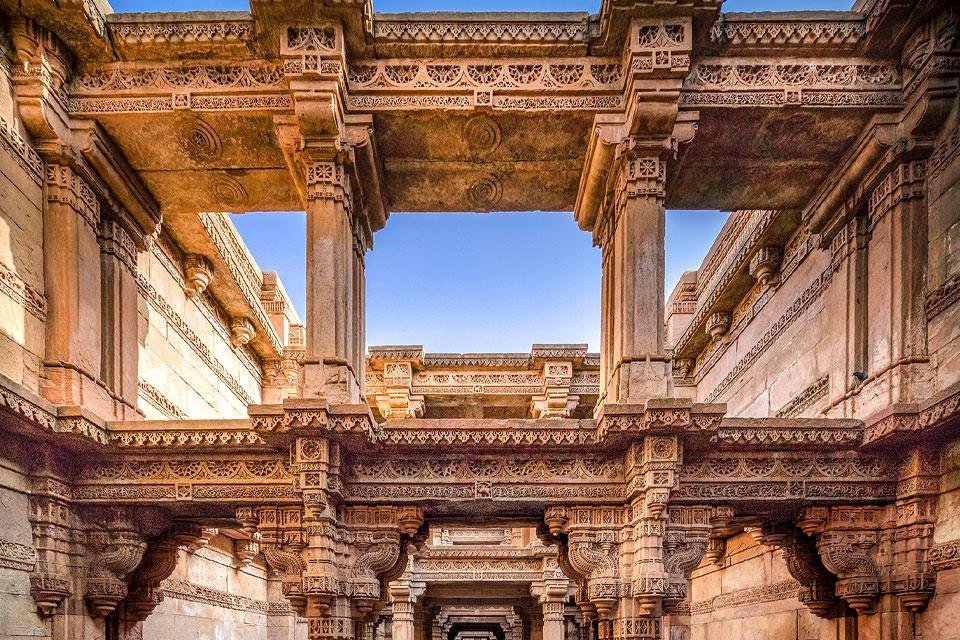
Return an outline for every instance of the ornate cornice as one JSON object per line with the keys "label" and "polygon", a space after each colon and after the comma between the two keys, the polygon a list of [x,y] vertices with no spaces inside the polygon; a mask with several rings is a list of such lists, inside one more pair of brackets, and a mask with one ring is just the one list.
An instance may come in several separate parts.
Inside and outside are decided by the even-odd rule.
{"label": "ornate cornice", "polygon": [[183,580],[172,578],[168,578],[160,584],[160,590],[163,595],[173,599],[209,605],[215,607],[271,616],[286,615],[294,615],[287,600],[270,602],[242,596]]}
{"label": "ornate cornice", "polygon": [[258,337],[262,336],[271,349],[271,356],[280,357],[283,352],[283,347],[277,334],[266,314],[261,297],[263,282],[262,274],[226,213],[198,213],[199,219],[220,257],[226,265],[229,272],[236,281],[250,313],[255,317],[257,323],[256,330]]}
{"label": "ornate cornice", "polygon": [[770,326],[767,330],[748,352],[735,364],[729,372],[706,397],[707,402],[713,402],[720,398],[740,376],[752,366],[776,341],[784,331],[790,327],[813,303],[817,301],[829,285],[835,272],[834,268],[830,266],[816,278],[786,310],[774,324]]}
{"label": "ornate cornice", "polygon": [[779,418],[754,421],[749,418],[724,418],[722,424],[711,437],[712,442],[735,446],[762,445],[766,447],[801,446],[826,447],[853,447],[859,445],[863,438],[863,424],[856,420]]}
{"label": "ornate cornice", "polygon": [[883,411],[866,419],[864,443],[872,443],[899,436],[910,436],[928,429],[940,427],[956,419],[960,411],[960,383],[956,383],[921,403],[894,405]]}
{"label": "ornate cornice", "polygon": [[436,419],[419,419],[415,420],[398,420],[385,423],[381,440],[383,444],[425,446],[462,446],[491,445],[529,447],[544,446],[560,446],[592,444],[597,442],[596,428],[592,420],[553,419],[531,420],[488,419],[472,420],[466,425],[463,421]]}
{"label": "ornate cornice", "polygon": [[140,294],[153,308],[157,310],[191,347],[209,369],[224,382],[228,389],[245,405],[254,404],[254,399],[237,379],[228,372],[224,366],[215,356],[211,350],[188,325],[186,322],[160,294],[144,275],[140,274],[137,279],[138,287]]}
{"label": "ornate cornice", "polygon": [[111,446],[127,448],[162,449],[191,448],[198,447],[218,449],[225,448],[259,447],[264,445],[264,441],[256,432],[252,431],[246,421],[229,420],[225,422],[212,420],[200,421],[177,420],[164,424],[156,421],[120,423],[111,424],[109,436]]}
{"label": "ornate cornice", "polygon": [[[151,246],[151,252],[157,259],[167,272],[183,290],[186,298],[193,301],[198,309],[225,343],[229,343],[231,339],[229,315],[219,302],[205,291],[191,296],[189,292],[189,284],[184,275],[190,271],[190,255],[184,256],[179,248],[171,242],[167,236],[162,236]],[[234,349],[234,353],[252,377],[260,381],[263,373],[259,364],[249,350],[243,349]],[[182,262],[183,267],[178,266]]]}
{"label": "ornate cornice", "polygon": [[0,116],[0,145],[17,163],[38,186],[42,186],[44,178],[44,169],[43,162],[40,157],[20,134],[4,119]]}
{"label": "ornate cornice", "polygon": [[0,408],[21,418],[45,430],[54,431],[56,420],[56,408],[40,398],[35,396],[31,400],[27,396],[34,396],[15,383],[0,375]]}
{"label": "ornate cornice", "polygon": [[156,409],[169,419],[181,420],[186,418],[186,414],[155,387],[143,380],[138,380],[138,388],[140,395],[152,405]]}
{"label": "ornate cornice", "polygon": [[429,18],[413,20],[405,16],[380,15],[374,18],[374,37],[378,45],[382,43],[412,43],[421,44],[454,43],[482,45],[525,44],[586,44],[589,34],[588,14],[574,14],[555,19],[517,20],[495,14],[484,19],[472,19],[465,17],[458,19]]}
{"label": "ornate cornice", "polygon": [[163,20],[151,19],[151,15],[112,13],[106,27],[114,42],[130,45],[157,45],[214,44],[251,41],[254,32],[254,23],[249,14],[241,14],[235,19],[203,20]]}
{"label": "ornate cornice", "polygon": [[851,12],[813,12],[808,16],[797,18],[797,13],[722,13],[711,31],[711,40],[725,48],[764,49],[783,48],[793,50],[797,47],[834,50],[839,48],[853,50],[865,34],[866,22],[863,15]]}
{"label": "ornate cornice", "polygon": [[725,294],[739,272],[744,270],[750,259],[777,218],[778,211],[765,210],[753,212],[740,211],[735,214],[739,217],[724,228],[723,236],[716,241],[729,249],[710,254],[701,275],[698,271],[697,292],[699,300],[696,311],[687,329],[677,341],[674,351],[677,356],[693,357],[697,346],[705,340],[704,333],[707,320],[717,309],[718,302]]}

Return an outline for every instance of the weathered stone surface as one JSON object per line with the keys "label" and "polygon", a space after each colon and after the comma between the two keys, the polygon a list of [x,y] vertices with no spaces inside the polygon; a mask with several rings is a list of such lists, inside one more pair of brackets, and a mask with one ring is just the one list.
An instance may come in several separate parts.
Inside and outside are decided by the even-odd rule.
{"label": "weathered stone surface", "polygon": [[[116,14],[103,2],[0,2],[0,469],[0,636],[66,638],[226,637],[255,640],[553,640],[954,638],[960,568],[960,466],[955,431],[960,416],[960,191],[957,12],[947,3],[857,3],[852,11],[722,15],[715,0],[672,3],[606,2],[598,14],[374,14],[369,2],[252,2],[250,13]],[[416,346],[366,347],[364,256],[392,211],[570,210],[602,252],[600,353],[579,345],[538,344],[524,354],[431,354]],[[302,323],[276,274],[261,272],[225,212],[305,210],[307,309]],[[700,267],[664,299],[664,208],[736,208]]]}

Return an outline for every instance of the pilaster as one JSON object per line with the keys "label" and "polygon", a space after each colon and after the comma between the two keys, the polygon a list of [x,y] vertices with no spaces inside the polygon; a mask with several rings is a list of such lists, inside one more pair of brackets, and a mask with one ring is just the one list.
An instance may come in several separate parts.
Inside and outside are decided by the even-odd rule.
{"label": "pilaster", "polygon": [[602,251],[601,311],[601,393],[606,402],[625,403],[669,395],[669,361],[664,352],[663,308],[665,210],[663,206],[667,164],[657,156],[636,156],[624,146],[612,198],[607,202],[605,216],[593,234]]}

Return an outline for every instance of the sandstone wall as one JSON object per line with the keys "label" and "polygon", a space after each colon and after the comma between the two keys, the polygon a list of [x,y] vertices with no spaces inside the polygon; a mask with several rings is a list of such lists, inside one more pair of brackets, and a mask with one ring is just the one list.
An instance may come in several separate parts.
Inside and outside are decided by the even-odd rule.
{"label": "sandstone wall", "polygon": [[780,552],[771,553],[756,543],[747,532],[727,540],[727,552],[720,567],[706,562],[694,571],[690,594],[691,601],[690,640],[725,640],[735,638],[749,638],[753,640],[834,640],[842,637],[843,619],[826,620],[815,616],[795,598],[799,585],[788,573]]}
{"label": "sandstone wall", "polygon": [[205,293],[191,298],[186,296],[182,274],[176,265],[176,249],[161,241],[150,252],[140,253],[138,287],[140,295],[140,330],[139,391],[140,407],[148,419],[215,418],[245,417],[247,405],[259,402],[261,378],[258,362],[246,347],[235,347],[231,344],[228,321],[214,299]]}
{"label": "sandstone wall", "polygon": [[[960,379],[960,181],[960,132],[956,110],[940,131],[932,156],[925,162],[904,162],[891,169],[872,189],[869,210],[845,224],[827,246],[801,226],[784,245],[780,283],[769,288],[756,283],[730,313],[729,334],[707,346],[697,359],[696,398],[701,401],[726,402],[730,416],[833,416],[866,417],[893,403],[917,402],[943,391]],[[714,250],[706,258],[697,277],[698,306],[708,298],[737,243],[763,221],[768,212],[742,212],[732,216]],[[858,232],[868,238],[865,253],[857,255]],[[926,192],[919,186],[927,175]]]}
{"label": "sandstone wall", "polygon": [[169,638],[228,638],[232,640],[301,640],[306,638],[306,625],[296,623],[275,581],[267,579],[265,567],[258,563],[242,566],[231,551],[232,540],[223,536],[215,536],[208,546],[195,552],[181,550],[176,570],[163,584],[164,599],[143,624],[143,640],[165,640]]}
{"label": "sandstone wall", "polygon": [[941,452],[941,494],[939,500],[936,525],[933,534],[934,546],[952,550],[956,556],[952,562],[942,563],[937,574],[937,588],[927,608],[917,619],[917,636],[929,640],[960,640],[960,559],[960,438],[946,445]]}
{"label": "sandstone wall", "polygon": [[39,375],[44,352],[44,325],[46,310],[44,296],[42,218],[41,210],[43,174],[42,162],[25,141],[23,130],[14,106],[7,56],[0,55],[0,374],[36,392],[39,388]]}
{"label": "sandstone wall", "polygon": [[929,173],[928,202],[929,210],[928,223],[929,245],[927,260],[926,315],[928,319],[928,343],[936,389],[942,389],[960,380],[960,111],[955,111],[940,135],[928,168]]}
{"label": "sandstone wall", "polygon": [[20,457],[17,445],[4,438],[5,450],[16,454],[9,456],[0,456],[0,506],[4,517],[0,518],[0,617],[0,638],[28,638],[40,639],[51,637],[48,626],[37,614],[36,604],[30,593],[30,575],[37,558],[29,520],[29,510],[28,485],[22,465],[15,459]]}

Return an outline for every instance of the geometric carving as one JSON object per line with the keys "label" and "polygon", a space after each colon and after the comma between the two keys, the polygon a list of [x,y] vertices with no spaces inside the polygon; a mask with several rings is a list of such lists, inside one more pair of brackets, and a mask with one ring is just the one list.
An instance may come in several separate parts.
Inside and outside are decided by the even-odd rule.
{"label": "geometric carving", "polygon": [[217,160],[222,152],[222,144],[216,131],[210,124],[196,117],[191,121],[184,124],[181,129],[181,134],[178,142],[193,160],[199,162],[211,162]]}
{"label": "geometric carving", "polygon": [[500,180],[496,175],[490,174],[475,180],[468,188],[467,195],[472,207],[479,212],[485,212],[493,210],[499,202],[502,195],[503,188]]}
{"label": "geometric carving", "polygon": [[485,115],[478,115],[469,119],[464,127],[463,137],[470,150],[476,153],[484,154],[493,151],[500,145],[501,137],[501,129],[493,119]]}

